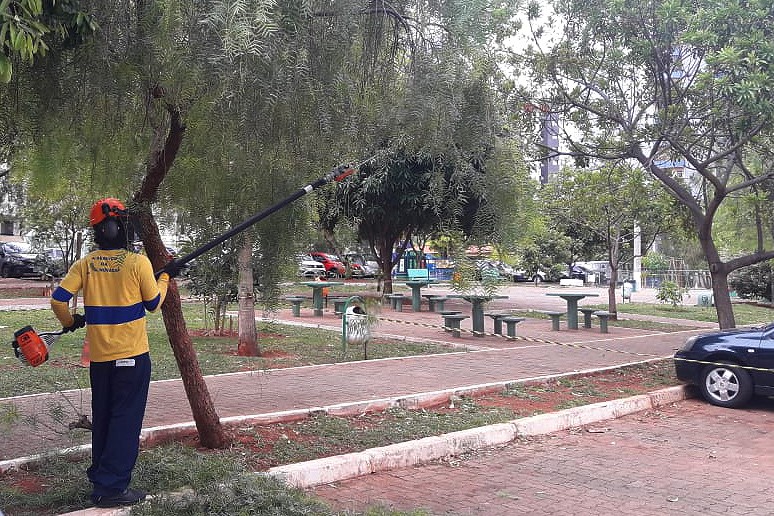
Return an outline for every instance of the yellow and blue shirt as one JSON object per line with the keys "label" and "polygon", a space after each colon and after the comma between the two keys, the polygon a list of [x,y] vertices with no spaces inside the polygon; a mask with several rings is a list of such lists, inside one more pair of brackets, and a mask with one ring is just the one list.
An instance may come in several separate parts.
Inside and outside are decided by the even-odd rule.
{"label": "yellow and blue shirt", "polygon": [[90,349],[90,359],[95,362],[104,362],[136,356],[149,351],[145,314],[157,310],[166,296],[169,278],[165,272],[156,281],[149,258],[123,249],[93,251],[83,258],[75,262],[52,295],[51,307],[64,328],[74,323],[68,308],[69,301],[82,289],[87,333]]}

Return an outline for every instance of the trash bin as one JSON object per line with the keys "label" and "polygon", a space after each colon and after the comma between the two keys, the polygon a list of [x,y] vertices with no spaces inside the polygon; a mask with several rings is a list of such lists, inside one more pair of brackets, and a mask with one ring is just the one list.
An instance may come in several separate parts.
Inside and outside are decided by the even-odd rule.
{"label": "trash bin", "polygon": [[343,317],[343,333],[347,344],[358,345],[364,344],[370,339],[370,330],[368,324],[366,312],[358,304],[347,308]]}
{"label": "trash bin", "polygon": [[627,280],[623,282],[622,289],[622,298],[625,302],[627,300],[631,302],[631,297],[634,290],[635,285],[633,281]]}
{"label": "trash bin", "polygon": [[705,307],[709,307],[714,306],[713,292],[698,292],[697,295],[697,302],[696,306]]}

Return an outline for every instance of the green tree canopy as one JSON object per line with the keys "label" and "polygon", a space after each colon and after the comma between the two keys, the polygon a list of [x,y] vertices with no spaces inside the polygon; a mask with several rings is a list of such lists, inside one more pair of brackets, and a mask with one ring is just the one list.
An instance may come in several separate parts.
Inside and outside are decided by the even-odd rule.
{"label": "green tree canopy", "polygon": [[[630,163],[608,163],[597,169],[565,169],[556,182],[549,185],[547,206],[553,218],[564,225],[573,227],[588,247],[601,246],[609,265],[609,312],[616,314],[616,289],[619,266],[634,259],[634,241],[638,236],[642,242],[642,249],[647,250],[658,235],[671,225],[670,199],[660,185],[648,179],[641,167],[634,168]],[[587,258],[595,257],[587,254]]]}
{"label": "green tree canopy", "polygon": [[[534,2],[529,9],[533,40],[526,53],[515,60],[536,86],[523,94],[535,104],[548,106],[562,114],[571,155],[611,160],[634,159],[689,210],[711,273],[720,327],[735,326],[726,279],[731,270],[774,257],[771,245],[746,250],[735,256],[721,256],[714,237],[714,220],[726,199],[758,189],[774,175],[774,162],[770,142],[774,119],[774,102],[769,96],[774,70],[771,66],[774,49],[770,36],[774,31],[774,18],[767,2],[741,1],[720,4],[713,0],[693,2],[666,0],[573,0],[552,2],[552,16],[540,18],[540,6]],[[761,219],[756,232],[771,235],[770,221]],[[699,179],[694,182],[678,175],[683,170]]]}

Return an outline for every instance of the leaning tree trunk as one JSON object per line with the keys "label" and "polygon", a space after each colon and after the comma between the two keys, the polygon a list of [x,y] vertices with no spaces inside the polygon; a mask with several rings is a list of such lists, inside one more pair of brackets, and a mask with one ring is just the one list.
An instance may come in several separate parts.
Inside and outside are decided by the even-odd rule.
{"label": "leaning tree trunk", "polygon": [[260,356],[260,350],[258,346],[255,318],[255,306],[253,280],[252,257],[252,241],[246,233],[238,255],[238,276],[239,280],[238,291],[238,356]]}
{"label": "leaning tree trunk", "polygon": [[[224,448],[228,442],[202,374],[183,315],[180,297],[175,282],[171,280],[162,312],[167,334],[177,363],[199,436],[201,444],[208,448]],[[137,217],[145,250],[155,270],[160,270],[169,258],[150,207],[152,202],[156,199],[159,187],[171,167],[180,146],[185,129],[178,109],[168,105],[167,109],[170,116],[169,129],[164,139],[164,130],[160,125],[154,128],[155,136],[146,170],[146,175],[139,190],[133,196],[134,205],[129,207]]]}

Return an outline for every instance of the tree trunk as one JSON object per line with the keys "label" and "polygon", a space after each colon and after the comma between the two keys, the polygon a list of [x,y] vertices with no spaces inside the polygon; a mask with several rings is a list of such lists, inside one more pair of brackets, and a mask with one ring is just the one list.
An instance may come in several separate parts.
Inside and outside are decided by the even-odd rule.
{"label": "tree trunk", "polygon": [[383,294],[393,294],[392,280],[392,276],[391,272],[393,267],[392,256],[392,247],[384,244],[379,246],[379,252],[377,258],[382,272],[383,282]]}
{"label": "tree trunk", "polygon": [[[170,343],[177,363],[199,436],[201,444],[208,448],[224,448],[228,442],[205,382],[184,320],[180,298],[175,282],[171,281],[166,299],[162,307],[163,318]],[[155,135],[146,169],[146,175],[139,189],[133,196],[134,206],[129,207],[138,220],[144,246],[148,257],[156,270],[160,270],[168,260],[168,254],[162,241],[150,207],[151,203],[156,199],[159,187],[171,167],[180,146],[185,128],[182,123],[179,111],[171,106],[167,106],[170,118],[168,131],[164,140],[163,135],[164,130],[160,126],[154,128]]]}
{"label": "tree trunk", "polygon": [[728,271],[724,264],[718,263],[718,267],[710,267],[710,272],[712,281],[713,297],[718,319],[720,329],[724,329],[735,328],[735,319],[728,286]]}
{"label": "tree trunk", "polygon": [[255,306],[253,282],[252,255],[252,239],[245,233],[243,244],[239,250],[238,259],[239,282],[238,289],[238,328],[239,338],[237,355],[242,356],[260,356],[260,350],[258,346],[255,318]]}
{"label": "tree trunk", "polygon": [[721,261],[719,254],[713,240],[708,231],[699,230],[699,240],[705,256],[707,260],[712,281],[713,296],[720,329],[726,329],[735,328],[735,319],[728,286],[728,279],[729,269],[727,265]]}
{"label": "tree trunk", "polygon": [[617,303],[616,296],[618,272],[618,267],[614,268],[609,262],[610,268],[610,273],[608,291],[608,310],[610,314],[610,320],[617,320]]}

